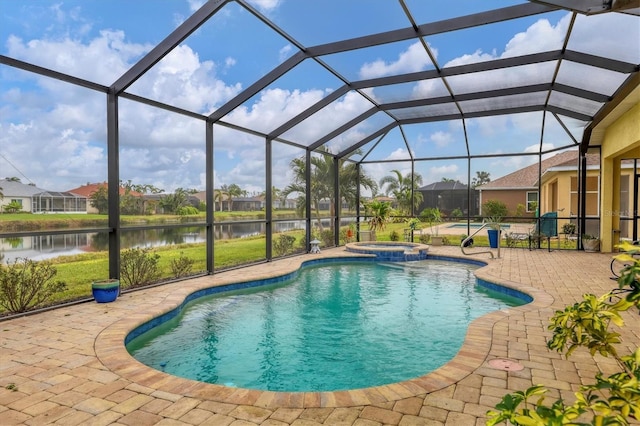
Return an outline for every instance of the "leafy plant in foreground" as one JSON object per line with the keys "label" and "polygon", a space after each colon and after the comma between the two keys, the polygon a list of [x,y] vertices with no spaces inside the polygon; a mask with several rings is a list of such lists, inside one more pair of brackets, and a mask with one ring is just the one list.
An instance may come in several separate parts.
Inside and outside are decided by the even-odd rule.
{"label": "leafy plant in foreground", "polygon": [[10,312],[19,313],[45,304],[53,294],[64,291],[66,287],[65,283],[59,280],[53,280],[58,270],[48,261],[37,262],[26,258],[24,259],[16,259],[13,263],[6,265],[0,264],[0,305]]}
{"label": "leafy plant in foreground", "polygon": [[[620,313],[634,307],[640,311],[640,247],[625,242],[620,247],[625,252],[615,257],[626,264],[618,281],[618,288],[600,297],[590,294],[584,295],[582,301],[555,313],[549,326],[553,333],[553,338],[546,343],[548,347],[569,356],[579,347],[588,348],[591,355],[612,356],[618,363],[619,371],[607,377],[600,373],[595,375],[595,383],[583,386],[575,393],[576,401],[572,404],[566,404],[561,398],[549,406],[544,403],[546,389],[541,386],[533,386],[526,390],[505,395],[494,411],[488,411],[487,425],[491,426],[506,421],[513,425],[628,425],[630,419],[640,419],[640,348],[636,348],[631,354],[620,356],[614,345],[621,343],[620,333],[608,330],[612,323],[620,328],[624,323]],[[580,419],[592,418],[587,424]]]}

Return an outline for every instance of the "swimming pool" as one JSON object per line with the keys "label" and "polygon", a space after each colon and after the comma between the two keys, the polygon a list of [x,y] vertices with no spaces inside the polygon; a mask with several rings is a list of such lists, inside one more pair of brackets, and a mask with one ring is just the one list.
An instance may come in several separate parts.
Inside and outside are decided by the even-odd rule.
{"label": "swimming pool", "polygon": [[[450,360],[459,349],[470,321],[484,313],[525,303],[521,300],[501,296],[475,285],[473,271],[477,266],[438,261],[426,261],[409,264],[383,264],[376,262],[350,262],[304,268],[294,280],[255,289],[247,289],[201,298],[185,307],[178,316],[129,341],[127,347],[131,354],[145,364],[174,375],[202,381],[246,388],[279,391],[324,391],[359,388],[397,382],[426,374]],[[446,320],[440,325],[433,323],[438,318]]]}

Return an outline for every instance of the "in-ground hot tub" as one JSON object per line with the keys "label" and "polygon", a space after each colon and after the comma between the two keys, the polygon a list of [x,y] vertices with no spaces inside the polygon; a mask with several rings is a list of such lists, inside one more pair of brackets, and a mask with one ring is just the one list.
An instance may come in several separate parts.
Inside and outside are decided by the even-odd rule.
{"label": "in-ground hot tub", "polygon": [[366,242],[361,242],[347,243],[345,247],[347,251],[356,253],[376,255],[378,261],[414,261],[427,259],[429,246],[424,244],[405,242],[382,242],[368,241]]}

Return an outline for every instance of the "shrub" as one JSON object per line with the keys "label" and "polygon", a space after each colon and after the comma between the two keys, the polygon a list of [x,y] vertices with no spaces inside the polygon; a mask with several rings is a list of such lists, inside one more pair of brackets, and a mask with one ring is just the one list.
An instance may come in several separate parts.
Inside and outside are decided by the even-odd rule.
{"label": "shrub", "polygon": [[277,256],[282,256],[288,253],[293,251],[294,244],[296,239],[294,236],[286,234],[280,234],[273,244],[273,248]]}
{"label": "shrub", "polygon": [[395,230],[394,230],[390,232],[390,241],[398,241],[400,240],[400,236],[398,232]]}
{"label": "shrub", "polygon": [[177,208],[175,212],[178,215],[183,216],[194,215],[198,215],[199,213],[199,209],[193,206],[182,206],[178,208]]}
{"label": "shrub", "polygon": [[324,229],[321,233],[320,239],[325,247],[331,247],[335,245],[334,242],[334,236],[333,231],[329,229]]}
{"label": "shrub", "polygon": [[4,266],[0,263],[0,305],[8,311],[16,313],[23,312],[31,308],[35,308],[45,304],[52,295],[66,289],[66,284],[60,280],[52,281],[58,270],[48,261],[37,262],[26,258],[24,259],[17,259],[11,264]]}
{"label": "shrub", "polygon": [[149,283],[157,279],[160,274],[158,265],[158,261],[160,257],[156,252],[152,254],[150,248],[135,248],[126,250],[121,253],[121,282],[127,287],[131,287]]}
{"label": "shrub", "polygon": [[576,228],[576,224],[572,222],[568,222],[562,225],[562,233],[564,234],[568,234],[570,235],[575,234]]}
{"label": "shrub", "polygon": [[[594,384],[583,385],[575,395],[577,400],[572,404],[567,404],[560,398],[549,406],[544,404],[544,394],[547,390],[539,385],[507,395],[495,407],[497,411],[488,411],[487,425],[494,425],[506,421],[513,425],[543,425],[580,424],[603,425],[628,425],[631,418],[640,419],[640,389],[637,384],[640,379],[640,346],[628,355],[620,356],[613,345],[621,342],[619,333],[608,330],[611,325],[624,326],[620,313],[634,307],[640,312],[640,247],[624,242],[620,247],[626,252],[615,257],[625,265],[618,280],[618,288],[599,297],[589,293],[583,296],[583,300],[556,312],[548,327],[553,333],[552,339],[547,342],[548,348],[560,352],[566,351],[567,358],[579,347],[588,348],[591,355],[613,356],[618,365],[618,371],[606,378],[601,372],[596,374]],[[575,422],[580,415],[584,419],[591,415],[591,423]]]}
{"label": "shrub", "polygon": [[195,260],[183,255],[183,252],[181,252],[179,257],[171,260],[171,269],[173,276],[177,278],[182,277],[189,275],[192,271],[193,266],[195,262]]}
{"label": "shrub", "polygon": [[488,200],[483,204],[482,211],[483,216],[488,217],[496,218],[500,218],[500,220],[508,215],[508,209],[505,203],[501,201],[495,200]]}
{"label": "shrub", "polygon": [[431,235],[429,234],[420,234],[419,238],[419,242],[422,244],[429,244],[429,243],[431,239]]}
{"label": "shrub", "polygon": [[455,209],[451,211],[450,216],[453,218],[458,219],[462,217],[463,217],[463,213],[460,208],[455,208]]}

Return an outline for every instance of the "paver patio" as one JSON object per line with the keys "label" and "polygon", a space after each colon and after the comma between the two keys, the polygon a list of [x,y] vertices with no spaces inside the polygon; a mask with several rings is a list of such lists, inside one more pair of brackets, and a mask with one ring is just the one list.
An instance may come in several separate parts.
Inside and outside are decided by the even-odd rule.
{"label": "paver patio", "polygon": [[[611,372],[615,367],[614,361],[599,357],[594,360],[586,351],[578,350],[568,359],[546,348],[548,319],[554,311],[580,299],[583,293],[602,294],[616,286],[609,276],[610,254],[518,249],[501,249],[501,259],[490,260],[486,254],[476,257],[489,263],[477,273],[481,278],[521,289],[535,297],[531,304],[489,314],[475,321],[459,354],[447,365],[423,377],[392,385],[345,392],[275,393],[224,387],[173,377],[144,366],[129,356],[123,346],[124,336],[139,324],[175,306],[196,289],[236,281],[278,275],[294,270],[302,261],[327,256],[351,255],[339,247],[317,254],[300,256],[126,294],[111,304],[86,303],[0,322],[0,424],[127,425],[320,425],[484,425],[485,412],[495,405],[505,393],[537,384],[548,386],[550,399],[561,396],[570,400],[580,384],[592,382],[595,371]],[[624,352],[640,345],[640,316],[629,312],[624,314],[626,325],[622,331]],[[525,366],[522,371],[508,371],[492,368],[487,362],[499,358],[508,358]],[[451,256],[461,256],[460,249],[455,247],[432,247],[430,253]]]}

